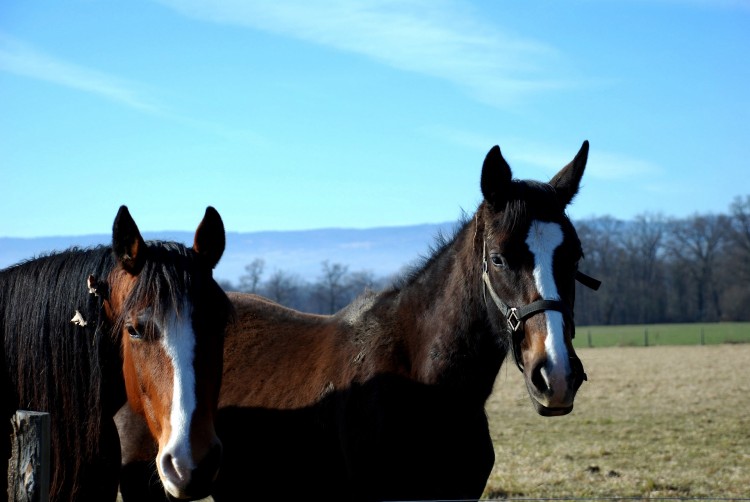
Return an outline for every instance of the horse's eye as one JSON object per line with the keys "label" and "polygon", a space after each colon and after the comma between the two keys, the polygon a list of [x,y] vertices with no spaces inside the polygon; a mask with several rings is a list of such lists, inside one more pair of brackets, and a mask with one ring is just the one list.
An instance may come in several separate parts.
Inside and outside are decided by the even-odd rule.
{"label": "horse's eye", "polygon": [[143,338],[143,336],[134,325],[130,324],[126,325],[126,329],[131,339],[139,340]]}
{"label": "horse's eye", "polygon": [[498,268],[507,268],[508,266],[506,259],[500,254],[491,254],[490,258],[493,265]]}

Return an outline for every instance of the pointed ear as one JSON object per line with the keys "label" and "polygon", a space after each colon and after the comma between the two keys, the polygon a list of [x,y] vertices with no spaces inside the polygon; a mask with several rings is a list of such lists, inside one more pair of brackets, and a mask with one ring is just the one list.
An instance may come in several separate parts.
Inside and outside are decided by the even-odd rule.
{"label": "pointed ear", "polygon": [[217,211],[212,207],[208,205],[203,219],[196,230],[193,248],[196,253],[204,258],[209,267],[213,269],[219,261],[225,249],[225,231],[222,219]]}
{"label": "pointed ear", "polygon": [[549,184],[555,188],[558,197],[563,207],[568,206],[578,192],[581,179],[583,175],[587,160],[589,145],[587,140],[583,142],[579,151],[573,160],[563,168],[550,180]]}
{"label": "pointed ear", "polygon": [[502,206],[507,200],[509,187],[511,183],[512,175],[510,167],[501,154],[500,148],[496,144],[488,153],[483,164],[481,178],[481,189],[485,200],[494,206]]}
{"label": "pointed ear", "polygon": [[124,269],[132,275],[137,275],[140,271],[146,259],[147,249],[145,242],[142,237],[136,224],[125,205],[121,205],[113,224],[112,248],[115,257]]}

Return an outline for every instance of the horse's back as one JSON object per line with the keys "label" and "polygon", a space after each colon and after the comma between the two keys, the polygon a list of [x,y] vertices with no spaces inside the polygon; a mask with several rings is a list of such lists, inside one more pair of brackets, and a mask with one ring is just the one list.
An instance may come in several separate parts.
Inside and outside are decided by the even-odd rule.
{"label": "horse's back", "polygon": [[374,312],[378,296],[366,295],[332,317],[300,313],[254,295],[230,294],[237,318],[225,342],[224,380],[217,427],[225,445],[225,459],[215,493],[216,500],[231,500],[240,496],[256,499],[285,495],[332,500],[378,500],[416,498],[432,493],[435,498],[479,498],[494,458],[482,403],[468,403],[441,388],[417,383],[394,355],[400,351],[398,338]]}
{"label": "horse's back", "polygon": [[314,403],[329,384],[337,385],[342,377],[340,369],[342,353],[346,348],[347,342],[334,317],[303,313],[280,305],[257,295],[230,293],[229,297],[234,306],[236,318],[228,330],[225,342],[224,372],[220,406],[245,406],[275,408],[300,408]]}

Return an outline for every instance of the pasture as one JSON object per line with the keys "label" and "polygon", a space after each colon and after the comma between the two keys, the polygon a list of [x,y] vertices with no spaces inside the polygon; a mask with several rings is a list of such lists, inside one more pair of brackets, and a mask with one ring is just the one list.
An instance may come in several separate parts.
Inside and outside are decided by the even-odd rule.
{"label": "pasture", "polygon": [[541,418],[532,408],[520,374],[508,360],[501,370],[487,407],[496,455],[496,462],[484,493],[484,498],[591,497],[686,497],[737,498],[750,496],[750,382],[747,377],[750,358],[750,343],[699,346],[617,347],[578,350],[589,379],[580,389],[573,412],[566,417]]}
{"label": "pasture", "polygon": [[582,326],[577,329],[577,335],[573,345],[577,348],[582,347],[644,346],[661,345],[681,345],[737,343],[750,343],[750,322],[729,322],[725,323],[660,324],[638,325]]}

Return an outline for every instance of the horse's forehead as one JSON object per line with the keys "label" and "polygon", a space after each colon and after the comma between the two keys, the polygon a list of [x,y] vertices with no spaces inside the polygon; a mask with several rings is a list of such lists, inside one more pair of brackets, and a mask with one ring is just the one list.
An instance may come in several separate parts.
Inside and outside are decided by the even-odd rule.
{"label": "horse's forehead", "polygon": [[544,254],[551,254],[563,243],[564,237],[563,229],[559,223],[535,220],[530,223],[527,235],[525,241],[530,251],[535,255]]}
{"label": "horse's forehead", "polygon": [[497,218],[490,226],[489,231],[489,235],[502,240],[515,241],[526,243],[530,239],[539,239],[545,237],[551,233],[560,234],[562,242],[568,238],[568,225],[565,224],[565,217],[555,218],[542,218],[530,216],[530,217],[511,219],[505,219]]}
{"label": "horse's forehead", "polygon": [[125,309],[139,311],[144,315],[151,317],[156,315],[166,323],[170,314],[174,312],[181,316],[184,305],[188,305],[192,308],[194,286],[190,286],[198,279],[198,273],[194,270],[190,270],[161,263],[154,263],[145,266],[143,271],[137,275],[132,275],[119,267],[113,270],[109,276],[110,302],[115,309],[120,310]]}

